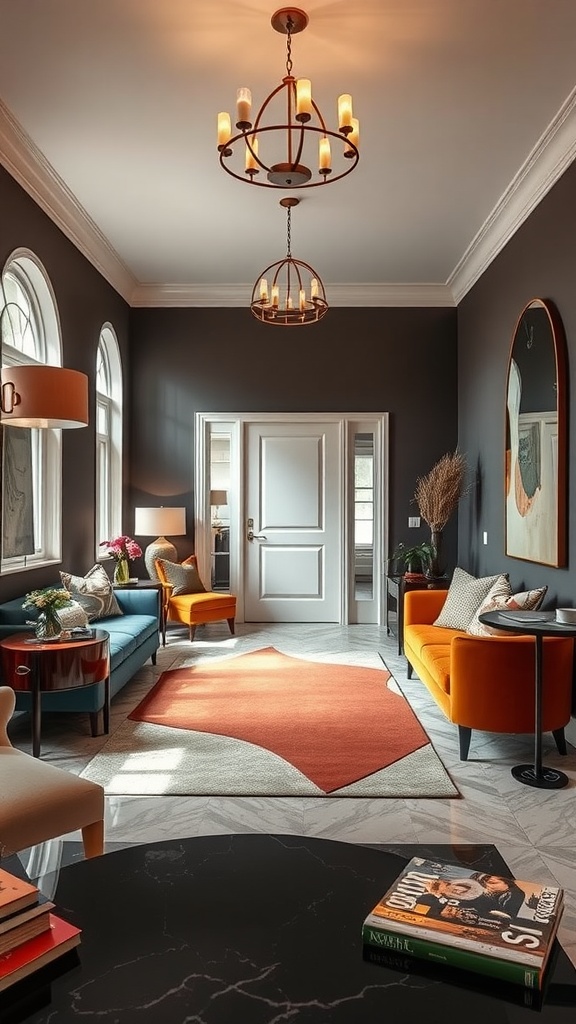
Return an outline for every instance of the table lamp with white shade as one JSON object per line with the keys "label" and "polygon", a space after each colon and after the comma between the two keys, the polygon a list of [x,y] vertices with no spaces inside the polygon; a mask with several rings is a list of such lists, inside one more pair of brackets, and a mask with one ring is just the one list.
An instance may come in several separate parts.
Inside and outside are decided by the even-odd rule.
{"label": "table lamp with white shade", "polygon": [[177,551],[174,545],[166,539],[166,535],[173,536],[182,536],[186,534],[186,509],[182,507],[167,507],[162,506],[149,508],[135,508],[135,535],[140,536],[152,536],[157,535],[155,540],[147,546],[144,555],[146,568],[151,579],[157,581],[159,580],[155,565],[155,559],[161,558],[176,562],[177,556]]}

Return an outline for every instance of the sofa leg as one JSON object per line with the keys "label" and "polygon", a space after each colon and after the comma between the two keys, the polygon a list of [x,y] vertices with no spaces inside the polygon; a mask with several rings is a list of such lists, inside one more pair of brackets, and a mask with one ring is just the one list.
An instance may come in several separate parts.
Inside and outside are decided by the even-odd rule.
{"label": "sofa leg", "polygon": [[562,755],[567,755],[567,749],[564,729],[563,727],[552,732],[556,744],[558,752]]}
{"label": "sofa leg", "polygon": [[471,728],[458,725],[459,747],[460,760],[467,761],[469,749],[471,738]]}
{"label": "sofa leg", "polygon": [[407,678],[410,679],[412,678],[413,668],[410,662],[406,658],[407,672]]}
{"label": "sofa leg", "polygon": [[227,620],[229,626],[230,632],[233,636],[235,633],[235,618],[233,617],[228,619]]}
{"label": "sofa leg", "polygon": [[196,626],[194,625],[190,625],[189,630],[189,638],[191,642],[193,641],[195,636]]}
{"label": "sofa leg", "polygon": [[94,739],[96,737],[100,734],[99,725],[99,720],[100,712],[89,712],[91,735]]}
{"label": "sofa leg", "polygon": [[154,667],[157,663],[157,653],[158,652],[154,651],[151,656],[151,662]]}

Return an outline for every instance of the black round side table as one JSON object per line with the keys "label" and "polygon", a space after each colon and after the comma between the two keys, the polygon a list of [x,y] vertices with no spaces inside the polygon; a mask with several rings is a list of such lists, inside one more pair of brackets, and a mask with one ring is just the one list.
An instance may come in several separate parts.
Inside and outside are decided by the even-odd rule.
{"label": "black round side table", "polygon": [[535,747],[534,764],[523,764],[512,767],[512,774],[517,781],[536,788],[551,789],[564,788],[569,782],[568,776],[557,769],[542,765],[542,641],[544,637],[576,637],[576,624],[570,625],[557,622],[553,611],[540,613],[491,611],[478,615],[479,620],[486,625],[517,634],[534,636],[535,642]]}

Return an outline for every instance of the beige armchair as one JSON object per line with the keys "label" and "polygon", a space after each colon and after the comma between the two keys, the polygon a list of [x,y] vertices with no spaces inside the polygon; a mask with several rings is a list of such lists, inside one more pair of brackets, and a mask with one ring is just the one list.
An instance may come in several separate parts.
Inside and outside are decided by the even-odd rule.
{"label": "beige armchair", "polygon": [[0,686],[0,859],[79,829],[82,833],[84,852],[87,858],[104,853],[104,790],[100,785],[77,776],[14,748],[7,735],[7,725],[14,711],[15,693],[10,687]]}

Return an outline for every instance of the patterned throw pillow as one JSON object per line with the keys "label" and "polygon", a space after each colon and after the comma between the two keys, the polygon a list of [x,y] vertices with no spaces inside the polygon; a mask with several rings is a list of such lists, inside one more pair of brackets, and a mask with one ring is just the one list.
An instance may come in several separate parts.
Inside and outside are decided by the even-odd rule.
{"label": "patterned throw pillow", "polygon": [[495,627],[488,626],[479,621],[479,615],[484,612],[503,610],[537,610],[541,606],[547,591],[547,586],[512,595],[511,587],[508,581],[501,583],[497,581],[491,589],[486,598],[475,614],[467,630],[470,634],[480,636],[510,636],[509,631],[500,630]]}
{"label": "patterned throw pillow", "polygon": [[498,581],[507,581],[508,575],[502,574],[481,578],[475,578],[459,567],[456,567],[449,588],[445,603],[434,625],[463,631],[467,630],[479,606],[485,599],[494,584]]}
{"label": "patterned throw pillow", "polygon": [[200,578],[196,566],[170,562],[164,559],[155,560],[160,564],[167,583],[172,584],[172,596],[207,592]]}
{"label": "patterned throw pillow", "polygon": [[57,614],[60,621],[64,629],[70,629],[76,627],[84,627],[88,625],[89,620],[86,611],[78,601],[72,601],[70,605],[58,609]]}
{"label": "patterned throw pillow", "polygon": [[123,614],[118,604],[113,590],[111,581],[103,567],[96,563],[84,577],[75,576],[65,572],[60,572],[62,584],[70,593],[75,600],[83,607],[90,622],[110,616]]}

